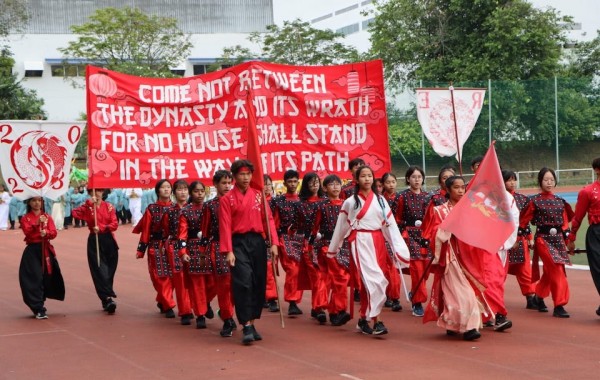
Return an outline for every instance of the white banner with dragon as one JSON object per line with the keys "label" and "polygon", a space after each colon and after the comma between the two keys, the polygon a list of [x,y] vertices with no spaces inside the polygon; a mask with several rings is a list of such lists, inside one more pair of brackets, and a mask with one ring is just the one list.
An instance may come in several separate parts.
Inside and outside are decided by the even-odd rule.
{"label": "white banner with dragon", "polygon": [[0,166],[2,174],[10,192],[19,199],[25,200],[35,196],[43,196],[55,200],[67,192],[69,185],[69,175],[71,168],[71,162],[75,148],[85,128],[85,122],[62,122],[15,120],[2,120],[0,124]]}

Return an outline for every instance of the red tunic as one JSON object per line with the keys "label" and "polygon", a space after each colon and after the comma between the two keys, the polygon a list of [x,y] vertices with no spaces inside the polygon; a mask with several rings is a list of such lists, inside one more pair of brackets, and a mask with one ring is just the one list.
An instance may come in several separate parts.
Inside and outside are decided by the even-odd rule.
{"label": "red tunic", "polygon": [[[94,228],[96,225],[96,220],[99,228],[99,233],[110,232],[114,234],[118,227],[118,222],[115,210],[111,204],[102,200],[96,208],[90,198],[82,205],[72,210],[72,216],[78,219],[86,221],[90,233],[94,233]],[[97,217],[94,216],[95,212],[97,208]]]}
{"label": "red tunic", "polygon": [[[253,232],[266,236],[264,221],[264,214],[265,210],[262,193],[252,188],[248,188],[245,194],[240,191],[237,186],[220,198],[221,219],[219,224],[220,246],[220,252],[227,253],[233,251],[232,240],[232,235]],[[267,216],[271,233],[271,244],[279,245],[274,222],[271,213],[270,208],[266,208]]]}
{"label": "red tunic", "polygon": [[569,238],[570,241],[576,241],[576,234],[586,213],[588,214],[589,225],[600,224],[600,183],[598,180],[593,183],[586,186],[579,192],[574,216],[572,220],[572,229]]}
{"label": "red tunic", "polygon": [[[57,231],[53,220],[50,215],[43,213],[36,215],[32,212],[30,212],[21,217],[21,228],[25,235],[24,241],[25,241],[27,245],[35,243],[40,243],[44,240],[45,241],[54,239],[57,235]],[[39,219],[43,215],[47,216],[47,221],[43,229],[46,229],[46,236],[42,239],[41,232],[42,226],[40,226]]]}

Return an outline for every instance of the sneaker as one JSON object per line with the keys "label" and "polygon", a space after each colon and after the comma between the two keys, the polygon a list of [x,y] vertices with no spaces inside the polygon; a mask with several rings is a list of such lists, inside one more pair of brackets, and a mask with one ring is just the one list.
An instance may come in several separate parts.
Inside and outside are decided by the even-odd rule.
{"label": "sneaker", "polygon": [[207,304],[207,312],[205,313],[205,317],[208,319],[213,319],[215,314],[214,313],[213,309],[212,309],[210,304]]}
{"label": "sneaker", "polygon": [[362,333],[367,335],[371,335],[373,334],[373,330],[369,325],[368,321],[366,319],[360,318],[358,321],[356,328]]}
{"label": "sneaker", "polygon": [[535,302],[537,306],[538,311],[541,312],[548,312],[548,309],[545,303],[543,298],[539,298],[536,294],[535,298]]}
{"label": "sneaker", "polygon": [[402,307],[399,301],[400,300],[394,299],[396,300],[392,300],[392,304],[391,308],[393,312],[398,312],[402,310]]}
{"label": "sneaker", "polygon": [[35,318],[39,320],[44,319],[48,319],[48,317],[45,310],[41,310],[35,314]]}
{"label": "sneaker", "polygon": [[318,312],[316,317],[317,321],[321,324],[325,324],[327,321],[327,317],[326,313],[322,310]]}
{"label": "sneaker", "polygon": [[268,302],[268,306],[269,312],[279,312],[280,309],[279,308],[278,304],[276,300],[271,300],[269,301]]}
{"label": "sneaker", "polygon": [[412,315],[418,317],[423,317],[424,315],[424,310],[421,303],[415,303],[412,307]]}
{"label": "sneaker", "polygon": [[164,312],[165,313],[165,317],[168,318],[175,318],[175,314],[173,309],[171,308]]}
{"label": "sneaker", "polygon": [[536,301],[536,297],[533,295],[530,295],[526,296],[526,309],[535,310],[539,309]]}
{"label": "sneaker", "polygon": [[205,316],[198,316],[196,319],[196,328],[199,329],[205,329],[207,328]]}
{"label": "sneaker", "polygon": [[252,333],[255,341],[260,341],[262,340],[262,336],[258,333],[254,325],[251,325]]}
{"label": "sneaker", "polygon": [[263,304],[263,308],[267,309],[268,307],[269,309],[269,302],[267,301]]}
{"label": "sneaker", "polygon": [[333,325],[334,321],[338,318],[338,314],[336,313],[329,313],[329,320],[332,325]]}
{"label": "sneaker", "polygon": [[373,335],[384,335],[388,333],[388,329],[384,326],[383,322],[379,321],[375,322],[373,330]]}
{"label": "sneaker", "polygon": [[565,310],[563,306],[556,306],[553,311],[553,315],[554,317],[563,318],[568,318],[570,317],[569,313]]}
{"label": "sneaker", "polygon": [[471,329],[463,334],[463,339],[467,341],[472,341],[477,339],[481,337],[481,334],[475,329]]}
{"label": "sneaker", "polygon": [[344,325],[349,321],[351,320],[351,317],[349,313],[345,311],[341,311],[340,313],[336,314],[334,319],[333,317],[331,320],[331,324],[334,326],[340,326]]}
{"label": "sneaker", "polygon": [[231,337],[236,327],[235,323],[233,319],[228,319],[224,321],[224,322],[222,330],[220,332],[220,336],[223,337]]}
{"label": "sneaker", "polygon": [[243,334],[242,341],[243,344],[247,345],[249,344],[255,340],[253,332],[252,325],[245,325],[242,330]]}
{"label": "sneaker", "polygon": [[191,325],[191,322],[193,318],[193,315],[191,314],[186,314],[182,316],[181,317],[181,325]]}
{"label": "sneaker", "polygon": [[384,307],[389,308],[391,308],[393,303],[394,302],[390,299],[386,299],[385,304],[384,302]]}
{"label": "sneaker", "polygon": [[117,305],[112,298],[107,298],[107,299],[104,304],[104,309],[107,313],[112,315],[113,314],[115,313],[117,306]]}
{"label": "sneaker", "polygon": [[295,302],[291,302],[289,303],[288,314],[289,316],[298,315],[304,314],[303,313],[301,309],[299,309],[299,308]]}
{"label": "sneaker", "polygon": [[459,334],[459,332],[452,330],[446,330],[446,335],[449,336],[455,336]]}
{"label": "sneaker", "polygon": [[494,331],[502,332],[512,327],[512,321],[507,319],[505,315],[501,314],[496,314],[496,319],[494,327]]}
{"label": "sneaker", "polygon": [[483,327],[493,327],[494,325],[494,323],[490,320],[487,321],[483,323]]}
{"label": "sneaker", "polygon": [[159,309],[161,314],[165,313],[165,309],[164,311],[163,307],[161,303],[157,303],[156,305],[158,309]]}

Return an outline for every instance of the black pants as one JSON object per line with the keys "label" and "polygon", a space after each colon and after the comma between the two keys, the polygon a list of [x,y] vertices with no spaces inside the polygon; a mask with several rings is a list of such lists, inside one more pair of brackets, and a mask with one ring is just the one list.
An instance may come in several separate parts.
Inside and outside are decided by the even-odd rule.
{"label": "black pants", "polygon": [[266,259],[266,247],[264,239],[260,234],[254,233],[247,233],[233,235],[232,241],[235,260],[235,266],[231,268],[231,284],[236,314],[238,321],[242,325],[249,321],[260,318],[265,300],[267,260]]}
{"label": "black pants", "polygon": [[38,312],[45,311],[44,304],[45,299],[43,281],[42,253],[41,244],[30,244],[25,249],[22,256],[19,269],[19,281],[24,302],[31,310],[34,314]]}
{"label": "black pants", "polygon": [[98,234],[100,253],[100,265],[98,265],[96,239],[95,234],[91,233],[88,238],[87,246],[88,264],[97,295],[103,301],[110,297],[116,297],[113,287],[113,283],[118,263],[118,246],[111,233],[102,233]]}
{"label": "black pants", "polygon": [[589,225],[586,235],[586,246],[588,262],[590,267],[590,272],[597,291],[600,296],[600,224]]}

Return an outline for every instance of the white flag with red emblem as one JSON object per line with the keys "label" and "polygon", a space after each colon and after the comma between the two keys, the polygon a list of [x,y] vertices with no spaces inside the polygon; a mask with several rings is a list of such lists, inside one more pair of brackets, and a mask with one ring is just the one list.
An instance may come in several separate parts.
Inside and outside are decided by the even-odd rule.
{"label": "white flag with red emblem", "polygon": [[17,120],[5,120],[0,122],[0,167],[9,191],[18,199],[25,200],[35,196],[42,196],[55,200],[67,192],[70,182],[69,178],[73,153],[85,127],[85,122],[60,122]]}
{"label": "white flag with red emblem", "polygon": [[[482,108],[485,95],[485,89],[477,88],[454,88],[452,92],[447,88],[418,88],[416,92],[417,102],[416,100],[417,116],[420,124],[425,135],[429,141],[434,151],[441,156],[451,156],[458,153],[459,146],[462,153],[464,144],[470,135],[478,119]],[[459,137],[457,141],[454,123],[455,118]]]}

